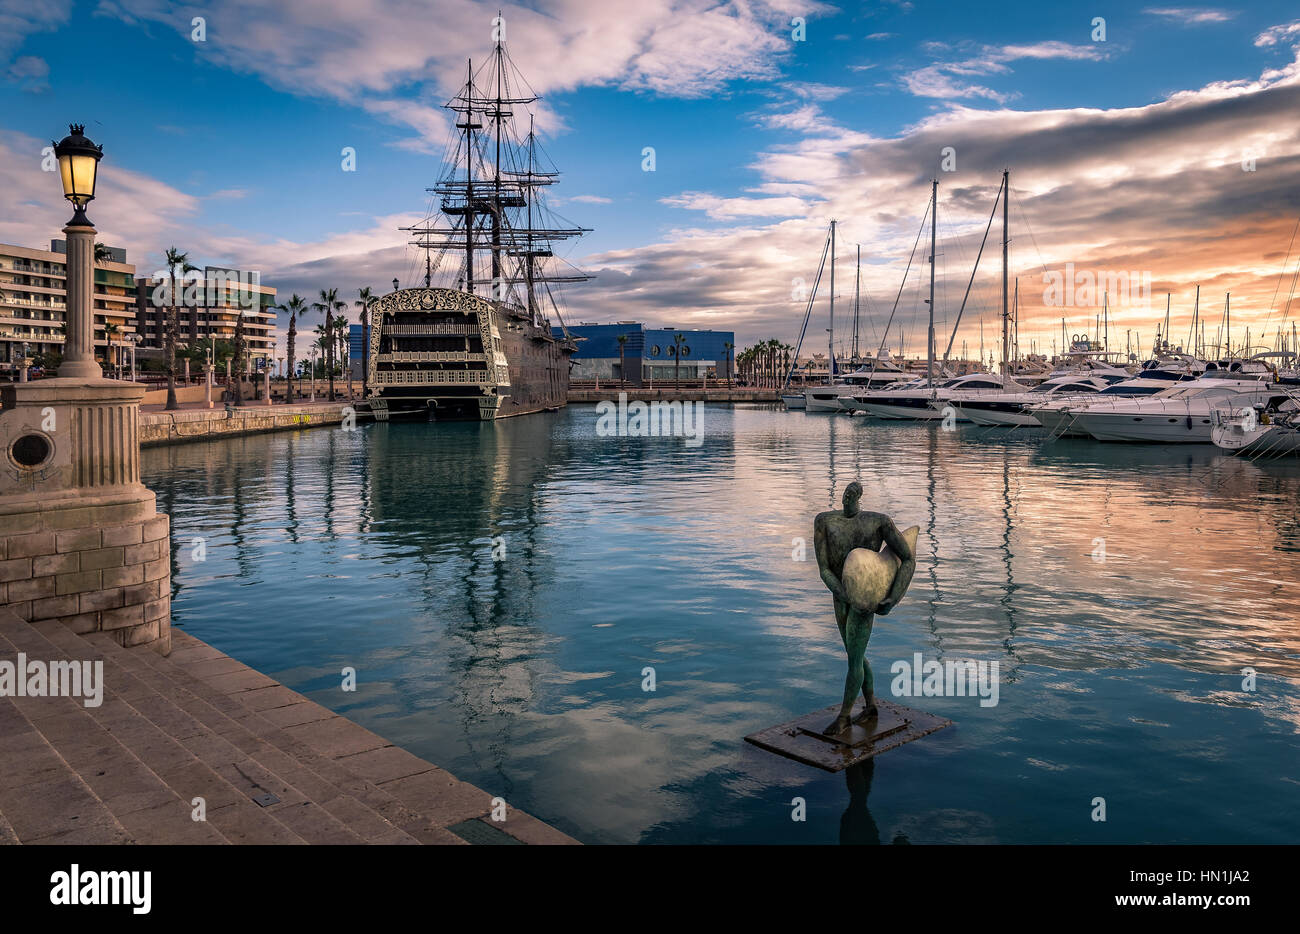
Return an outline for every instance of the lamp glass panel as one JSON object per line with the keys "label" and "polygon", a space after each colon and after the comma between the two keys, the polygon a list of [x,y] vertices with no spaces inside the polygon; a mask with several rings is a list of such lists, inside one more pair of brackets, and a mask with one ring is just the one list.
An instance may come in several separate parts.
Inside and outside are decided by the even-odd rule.
{"label": "lamp glass panel", "polygon": [[91,200],[95,195],[98,158],[86,154],[85,156],[74,156],[75,163],[74,168],[74,179],[78,187],[77,194]]}

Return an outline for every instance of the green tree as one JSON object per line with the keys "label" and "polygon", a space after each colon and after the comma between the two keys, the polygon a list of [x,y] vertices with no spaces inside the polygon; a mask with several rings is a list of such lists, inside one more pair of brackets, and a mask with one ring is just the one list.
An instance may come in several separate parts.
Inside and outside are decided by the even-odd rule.
{"label": "green tree", "polygon": [[364,398],[368,393],[369,327],[369,305],[375,300],[370,287],[359,288],[359,300],[354,304],[361,309],[359,318],[362,329],[362,356],[361,360],[362,382],[362,394]]}
{"label": "green tree", "polygon": [[290,298],[281,308],[289,312],[290,318],[287,336],[287,371],[286,402],[291,403],[293,399],[293,377],[295,373],[295,344],[297,332],[297,317],[308,309],[306,301],[295,293]]}
{"label": "green tree", "polygon": [[175,390],[176,362],[179,322],[177,307],[177,268],[181,270],[182,280],[186,273],[198,270],[188,263],[188,255],[173,247],[168,248],[165,253],[170,283],[170,306],[165,328],[165,351],[167,382],[167,391],[166,410],[174,410],[179,408]]}

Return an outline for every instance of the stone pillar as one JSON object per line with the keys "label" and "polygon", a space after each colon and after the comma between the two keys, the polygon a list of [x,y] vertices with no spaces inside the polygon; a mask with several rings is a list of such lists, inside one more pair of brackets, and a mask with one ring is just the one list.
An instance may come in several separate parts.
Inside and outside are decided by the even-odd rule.
{"label": "stone pillar", "polygon": [[59,368],[59,378],[98,379],[102,377],[102,370],[95,362],[93,352],[93,267],[95,227],[71,224],[63,229],[66,240],[66,334],[62,364]]}
{"label": "stone pillar", "polygon": [[146,645],[165,655],[170,651],[170,557],[168,516],[156,513],[154,494],[139,482],[138,414],[145,387],[131,382],[58,378],[0,387],[0,455],[6,462],[0,476],[0,602],[29,621],[57,619],[79,632],[108,631],[124,646]]}
{"label": "stone pillar", "polygon": [[184,382],[187,387],[190,383],[191,378],[190,373],[190,360],[187,356],[184,360]]}

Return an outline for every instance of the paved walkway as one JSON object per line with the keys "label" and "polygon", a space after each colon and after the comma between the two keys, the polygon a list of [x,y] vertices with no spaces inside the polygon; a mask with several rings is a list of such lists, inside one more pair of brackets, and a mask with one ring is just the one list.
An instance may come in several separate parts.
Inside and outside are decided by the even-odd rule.
{"label": "paved walkway", "polygon": [[[87,708],[80,697],[0,697],[0,842],[68,844],[447,844],[484,843],[567,844],[577,842],[535,818],[509,807],[505,822],[491,821],[492,796],[403,750],[176,628],[172,632],[173,652],[166,659],[149,650],[126,650],[102,632],[83,636],[56,622],[29,624],[0,607],[0,660],[15,659],[103,661],[104,694],[101,706]],[[206,821],[193,820],[194,798],[205,799]]]}

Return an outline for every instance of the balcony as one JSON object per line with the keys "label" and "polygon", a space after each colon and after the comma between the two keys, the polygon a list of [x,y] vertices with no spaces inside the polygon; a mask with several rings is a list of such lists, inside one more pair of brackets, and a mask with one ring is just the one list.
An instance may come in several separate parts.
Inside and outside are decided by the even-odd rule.
{"label": "balcony", "polygon": [[453,370],[379,371],[375,374],[377,385],[447,385],[451,384],[464,385],[493,385],[488,372],[482,369],[459,369]]}
{"label": "balcony", "polygon": [[422,324],[395,324],[383,326],[382,331],[387,334],[394,335],[423,336],[456,335],[478,335],[480,332],[477,324],[445,322]]}

